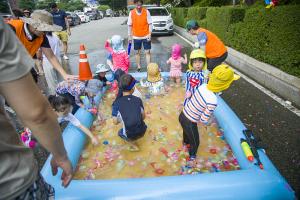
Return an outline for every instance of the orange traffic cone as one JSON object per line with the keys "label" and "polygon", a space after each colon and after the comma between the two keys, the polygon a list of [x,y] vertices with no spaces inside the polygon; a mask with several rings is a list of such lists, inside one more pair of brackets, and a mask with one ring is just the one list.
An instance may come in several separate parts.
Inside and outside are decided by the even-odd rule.
{"label": "orange traffic cone", "polygon": [[80,47],[80,51],[79,55],[80,53],[79,62],[79,80],[88,80],[92,79],[92,73],[90,68],[89,63],[87,59],[87,54],[86,56],[85,48],[83,44],[81,44]]}

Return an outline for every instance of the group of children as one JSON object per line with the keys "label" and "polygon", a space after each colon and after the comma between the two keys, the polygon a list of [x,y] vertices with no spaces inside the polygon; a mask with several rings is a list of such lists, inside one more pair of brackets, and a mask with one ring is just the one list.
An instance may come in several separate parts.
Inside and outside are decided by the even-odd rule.
{"label": "group of children", "polygon": [[[123,46],[123,40],[120,35],[115,35],[111,39],[106,41],[105,46],[109,54],[107,61],[110,69],[103,64],[96,65],[96,75],[90,80],[84,82],[75,80],[58,83],[55,90],[55,95],[49,96],[49,101],[54,110],[57,114],[59,122],[68,121],[88,135],[94,145],[98,144],[97,138],[73,115],[80,106],[94,115],[95,115],[99,122],[105,120],[99,111],[101,99],[103,95],[109,87],[113,89],[115,84],[117,94],[112,106],[112,115],[114,124],[122,123],[122,127],[117,134],[129,144],[128,150],[137,152],[139,148],[136,142],[139,138],[143,137],[147,130],[147,126],[144,121],[145,115],[141,94],[136,87],[137,80],[128,73],[130,63],[129,56]],[[190,55],[189,62],[186,53],[182,58],[181,47],[178,43],[172,46],[171,56],[166,63],[170,65],[170,79],[179,87],[182,81],[182,64],[188,64],[185,81],[186,89],[185,98],[183,101],[183,109],[179,116],[179,121],[183,130],[183,145],[187,145],[189,152],[190,160],[194,160],[200,143],[197,123],[207,125],[212,114],[217,105],[217,97],[215,93],[220,92],[228,88],[233,81],[240,77],[234,75],[233,71],[229,66],[222,64],[216,67],[210,72],[207,68],[207,60],[204,52],[200,49],[194,49]],[[160,95],[168,91],[161,74],[159,66],[155,63],[150,63],[147,67],[147,80],[139,80],[141,87],[147,87],[149,95]],[[114,78],[109,81],[106,77],[106,73],[111,70]]]}

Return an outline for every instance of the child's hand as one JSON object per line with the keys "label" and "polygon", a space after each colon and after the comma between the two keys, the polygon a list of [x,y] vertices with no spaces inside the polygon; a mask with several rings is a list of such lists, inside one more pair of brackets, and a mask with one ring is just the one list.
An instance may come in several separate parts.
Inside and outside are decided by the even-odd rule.
{"label": "child's hand", "polygon": [[106,81],[106,85],[111,85],[112,83],[108,81]]}
{"label": "child's hand", "polygon": [[193,94],[189,91],[187,91],[185,95],[186,100],[187,99],[191,97],[192,95]]}
{"label": "child's hand", "polygon": [[91,138],[93,146],[94,145],[95,146],[99,144],[99,143],[96,137],[92,137],[94,138]]}

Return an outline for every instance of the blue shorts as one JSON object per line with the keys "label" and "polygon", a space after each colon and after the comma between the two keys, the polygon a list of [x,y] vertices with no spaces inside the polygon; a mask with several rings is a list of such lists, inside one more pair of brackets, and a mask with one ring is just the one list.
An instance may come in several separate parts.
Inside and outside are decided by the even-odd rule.
{"label": "blue shorts", "polygon": [[142,44],[144,49],[145,50],[150,50],[151,48],[151,41],[149,41],[146,39],[133,39],[134,45],[134,50],[140,50],[142,48]]}

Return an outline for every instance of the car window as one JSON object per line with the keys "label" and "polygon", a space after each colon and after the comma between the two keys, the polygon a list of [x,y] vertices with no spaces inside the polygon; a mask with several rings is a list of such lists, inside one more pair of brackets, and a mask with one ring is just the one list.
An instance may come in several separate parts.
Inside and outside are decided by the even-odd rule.
{"label": "car window", "polygon": [[150,13],[151,16],[168,16],[169,14],[167,10],[165,9],[148,9]]}

